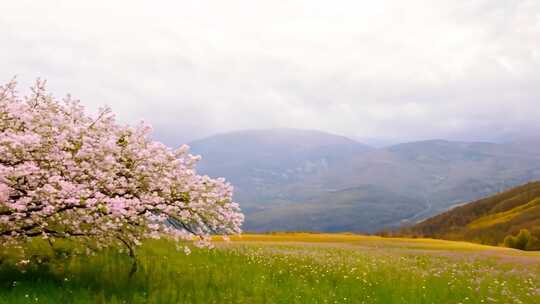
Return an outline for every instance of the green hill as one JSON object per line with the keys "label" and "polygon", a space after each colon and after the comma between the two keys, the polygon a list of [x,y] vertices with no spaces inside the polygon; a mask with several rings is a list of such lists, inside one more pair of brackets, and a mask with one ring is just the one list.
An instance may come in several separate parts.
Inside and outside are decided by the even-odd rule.
{"label": "green hill", "polygon": [[455,240],[466,240],[486,244],[497,245],[502,243],[507,235],[517,235],[521,229],[528,229],[535,237],[540,239],[540,181],[526,184],[492,196],[454,208],[441,214],[400,230],[399,234]]}

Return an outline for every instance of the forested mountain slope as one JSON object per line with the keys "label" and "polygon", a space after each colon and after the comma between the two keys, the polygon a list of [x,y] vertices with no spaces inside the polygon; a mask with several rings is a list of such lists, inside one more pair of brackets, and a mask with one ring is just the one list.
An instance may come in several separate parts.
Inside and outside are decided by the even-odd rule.
{"label": "forested mountain slope", "polygon": [[540,182],[532,182],[492,196],[454,208],[448,211],[407,228],[400,230],[401,234],[437,238],[457,240],[464,240],[495,245],[502,243],[506,235],[516,235],[522,229],[528,229],[535,237],[540,238]]}

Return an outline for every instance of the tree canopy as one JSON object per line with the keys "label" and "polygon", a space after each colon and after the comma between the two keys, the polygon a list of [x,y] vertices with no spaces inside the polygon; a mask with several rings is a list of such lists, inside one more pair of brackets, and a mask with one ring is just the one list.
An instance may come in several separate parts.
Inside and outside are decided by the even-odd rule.
{"label": "tree canopy", "polygon": [[19,97],[14,80],[0,88],[0,241],[17,244],[32,237],[53,238],[68,238],[77,237],[92,240],[99,249],[120,242],[130,246],[139,244],[143,238],[159,238],[165,234],[179,240],[195,240],[204,245],[212,234],[239,234],[243,218],[239,205],[232,200],[232,186],[220,177],[216,179],[196,174],[195,166],[200,157],[191,155],[186,145],[174,150],[149,138],[151,128],[143,123],[133,127],[117,123],[112,112],[105,107],[95,116],[87,115],[80,102],[69,97],[59,100],[46,91],[45,82],[38,80],[29,96]]}

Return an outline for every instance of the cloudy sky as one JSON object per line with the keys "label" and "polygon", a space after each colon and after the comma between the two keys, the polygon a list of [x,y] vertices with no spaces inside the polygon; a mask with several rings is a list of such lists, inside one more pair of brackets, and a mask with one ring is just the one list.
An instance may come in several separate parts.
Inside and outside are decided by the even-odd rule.
{"label": "cloudy sky", "polygon": [[124,122],[147,121],[154,125],[157,137],[175,145],[214,133],[240,129],[284,127],[317,129],[372,141],[398,141],[434,138],[473,140],[498,140],[516,136],[540,135],[540,0],[410,0],[406,1],[240,0],[145,1],[123,0],[12,1],[0,0],[0,82],[6,82],[16,74],[23,91],[37,77],[47,78],[50,89],[59,97],[71,92],[93,111],[100,105],[110,105]]}

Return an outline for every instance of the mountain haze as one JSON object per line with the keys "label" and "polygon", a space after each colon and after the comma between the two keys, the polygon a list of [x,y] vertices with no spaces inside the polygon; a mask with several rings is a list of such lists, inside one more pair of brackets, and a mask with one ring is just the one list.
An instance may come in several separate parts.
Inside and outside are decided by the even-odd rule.
{"label": "mountain haze", "polygon": [[532,141],[502,144],[482,142],[460,142],[440,140],[433,140],[405,143],[384,148],[376,149],[348,138],[317,131],[287,129],[241,131],[217,135],[190,143],[192,152],[203,156],[199,169],[200,173],[227,178],[235,187],[235,198],[241,205],[246,214],[245,229],[253,231],[294,230],[371,232],[387,227],[416,222],[460,204],[483,197],[522,183],[540,178],[540,157],[535,151],[536,143]]}
{"label": "mountain haze", "polygon": [[[374,149],[344,137],[317,131],[289,129],[277,129],[275,130],[253,130],[241,131],[217,135],[201,140],[190,143],[193,153],[203,155],[203,159],[200,163],[198,168],[203,173],[214,176],[225,176],[237,189],[237,198],[246,206],[253,204],[263,204],[285,195],[282,190],[293,184],[301,184],[312,175],[325,175],[328,168],[336,166],[355,155],[361,155]],[[287,199],[293,193],[287,193]]]}

